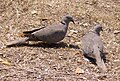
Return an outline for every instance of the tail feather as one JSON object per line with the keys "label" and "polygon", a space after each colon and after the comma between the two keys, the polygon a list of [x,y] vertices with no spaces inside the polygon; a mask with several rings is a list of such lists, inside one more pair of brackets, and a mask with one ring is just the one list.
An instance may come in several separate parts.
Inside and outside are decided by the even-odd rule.
{"label": "tail feather", "polygon": [[96,63],[100,69],[103,69],[101,70],[105,72],[106,70],[107,72],[107,67],[106,67],[102,57],[101,58],[101,53],[99,48],[96,47],[98,46],[94,46],[94,54],[96,59]]}
{"label": "tail feather", "polygon": [[101,62],[96,62],[99,68],[101,68],[104,72],[108,70],[107,69],[103,60],[102,58]]}
{"label": "tail feather", "polygon": [[20,38],[22,39],[12,41],[7,43],[6,46],[9,46],[22,44],[29,40],[29,38],[27,37],[23,38]]}
{"label": "tail feather", "polygon": [[104,72],[108,70],[107,69],[103,60],[100,55],[100,52],[94,55],[96,55],[96,62],[99,68],[101,68]]}

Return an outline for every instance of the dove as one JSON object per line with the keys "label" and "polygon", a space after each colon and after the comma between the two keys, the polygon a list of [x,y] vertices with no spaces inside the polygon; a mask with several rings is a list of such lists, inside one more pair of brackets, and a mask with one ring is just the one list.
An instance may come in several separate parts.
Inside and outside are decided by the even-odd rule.
{"label": "dove", "polygon": [[90,57],[95,59],[96,61],[97,66],[104,71],[107,71],[107,69],[103,60],[104,52],[103,54],[104,45],[103,47],[103,42],[100,36],[100,32],[103,31],[102,26],[100,24],[96,24],[98,25],[95,25],[93,29],[91,30],[81,38],[81,48],[83,53],[86,57]]}
{"label": "dove", "polygon": [[68,15],[64,16],[63,15],[61,22],[55,25],[51,25],[46,27],[39,28],[31,31],[24,31],[23,34],[23,38],[21,38],[17,40],[12,41],[7,43],[6,46],[9,46],[22,44],[28,41],[40,41],[45,42],[51,44],[49,43],[54,43],[59,42],[64,39],[68,29],[69,23],[72,22],[75,24],[75,23],[72,16]]}

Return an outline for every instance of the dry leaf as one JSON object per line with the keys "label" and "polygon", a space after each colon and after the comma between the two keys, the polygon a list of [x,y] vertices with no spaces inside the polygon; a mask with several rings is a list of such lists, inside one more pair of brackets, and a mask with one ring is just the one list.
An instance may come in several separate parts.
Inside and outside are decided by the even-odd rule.
{"label": "dry leaf", "polygon": [[11,65],[11,63],[9,61],[5,60],[4,61],[1,57],[0,59],[0,63],[4,64],[5,65]]}
{"label": "dry leaf", "polygon": [[84,72],[84,70],[78,67],[77,66],[75,73],[78,74],[83,74]]}
{"label": "dry leaf", "polygon": [[0,62],[2,62],[4,60],[0,58]]}
{"label": "dry leaf", "polygon": [[35,10],[34,10],[30,12],[33,14],[31,15],[39,13]]}
{"label": "dry leaf", "polygon": [[79,58],[77,61],[78,64],[84,64],[83,61],[82,62]]}
{"label": "dry leaf", "polygon": [[116,34],[120,33],[120,31],[116,30],[115,29],[114,34]]}
{"label": "dry leaf", "polygon": [[79,57],[84,56],[79,52],[81,51],[77,51],[72,54],[77,55],[81,56]]}

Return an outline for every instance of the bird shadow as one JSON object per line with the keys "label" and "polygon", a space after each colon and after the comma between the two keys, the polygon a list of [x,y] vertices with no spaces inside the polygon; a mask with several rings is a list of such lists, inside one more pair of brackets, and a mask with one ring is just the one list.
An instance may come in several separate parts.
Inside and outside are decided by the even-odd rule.
{"label": "bird shadow", "polygon": [[49,48],[57,48],[55,49],[60,48],[67,48],[65,47],[69,48],[80,49],[79,46],[71,44],[67,45],[69,44],[62,42],[49,44],[48,43],[38,42],[39,43],[34,43],[32,44],[26,43],[18,45],[7,46],[10,47],[25,47],[23,46],[32,47],[36,47]]}
{"label": "bird shadow", "polygon": [[[96,63],[96,59],[88,56],[84,54],[84,57],[88,59],[92,64],[97,65]],[[101,54],[103,55],[101,57],[106,64],[106,59],[107,61],[106,56],[107,54],[109,53],[105,52]]]}

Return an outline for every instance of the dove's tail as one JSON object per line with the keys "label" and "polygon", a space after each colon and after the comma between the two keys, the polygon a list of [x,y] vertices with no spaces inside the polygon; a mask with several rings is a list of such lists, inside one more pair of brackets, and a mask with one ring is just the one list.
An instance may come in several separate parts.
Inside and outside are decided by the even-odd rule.
{"label": "dove's tail", "polygon": [[102,58],[101,62],[96,62],[99,68],[101,68],[104,72],[108,70],[107,69],[103,60]]}
{"label": "dove's tail", "polygon": [[23,38],[20,38],[22,39],[12,41],[7,43],[6,46],[10,46],[23,44],[24,43],[30,39],[27,37]]}
{"label": "dove's tail", "polygon": [[102,69],[104,72],[108,70],[107,69],[103,60],[100,55],[101,54],[97,55],[96,56],[96,63],[100,69]]}
{"label": "dove's tail", "polygon": [[96,60],[96,63],[100,69],[103,69],[101,70],[105,72],[106,70],[107,72],[107,67],[106,67],[102,57],[101,58],[101,53],[99,48],[96,47],[98,46],[94,46],[94,52]]}

